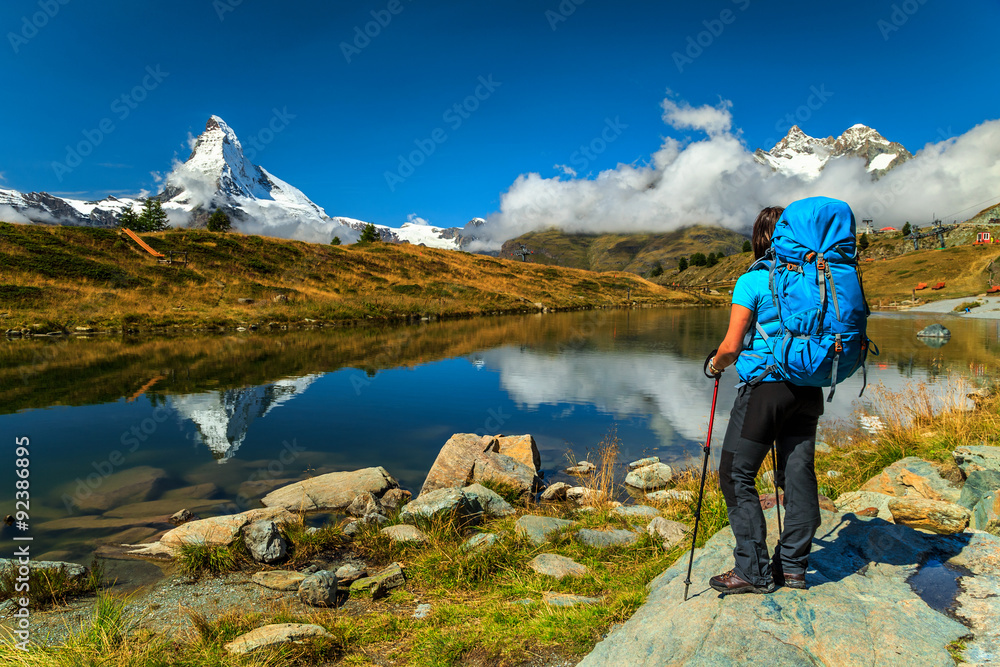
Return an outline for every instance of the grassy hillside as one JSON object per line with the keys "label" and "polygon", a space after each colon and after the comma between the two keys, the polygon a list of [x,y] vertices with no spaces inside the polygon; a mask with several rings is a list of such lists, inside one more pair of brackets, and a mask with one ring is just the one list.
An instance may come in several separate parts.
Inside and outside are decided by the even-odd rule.
{"label": "grassy hillside", "polygon": [[0,329],[33,328],[47,330],[81,327],[137,329],[170,325],[188,326],[284,323],[304,321],[391,320],[538,310],[537,304],[553,309],[624,305],[627,298],[642,303],[686,303],[694,299],[631,275],[602,274],[408,245],[383,244],[335,246],[190,229],[142,235],[146,242],[161,253],[187,252],[187,266],[162,264],[111,229],[0,224]]}
{"label": "grassy hillside", "polygon": [[[878,243],[887,245],[903,241],[910,250],[899,254],[887,254],[883,260],[871,257],[875,243],[861,256],[873,261],[862,261],[861,267],[866,294],[873,308],[911,298],[913,289],[920,281],[932,286],[939,282],[945,282],[946,287],[940,290],[927,289],[915,292],[919,298],[932,301],[947,298],[955,298],[983,293],[989,287],[990,265],[994,261],[994,283],[1000,282],[1000,244],[977,246],[968,244],[936,249],[913,250],[912,242],[899,239],[884,239]],[[715,267],[692,267],[681,273],[672,268],[655,280],[666,285],[676,284],[696,288],[709,287],[725,293],[731,285],[751,264],[753,258],[751,253],[740,253],[720,260]]]}
{"label": "grassy hillside", "polygon": [[680,257],[688,257],[696,252],[733,254],[740,251],[747,237],[719,227],[694,226],[671,232],[656,234],[570,234],[555,229],[528,233],[506,242],[501,251],[501,257],[514,258],[513,252],[523,244],[533,251],[528,261],[540,264],[564,266],[597,271],[625,271],[647,276],[658,260],[664,269],[675,268]]}

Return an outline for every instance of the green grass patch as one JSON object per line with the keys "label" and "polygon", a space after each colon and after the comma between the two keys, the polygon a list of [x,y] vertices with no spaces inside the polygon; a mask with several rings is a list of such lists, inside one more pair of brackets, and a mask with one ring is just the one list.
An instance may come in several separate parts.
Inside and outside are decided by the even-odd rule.
{"label": "green grass patch", "polygon": [[[81,577],[70,577],[64,568],[30,569],[26,578],[20,573],[17,565],[10,564],[0,568],[0,600],[27,598],[29,602],[29,608],[35,610],[42,609],[53,605],[64,604],[71,599],[95,593],[105,587],[103,562],[94,559],[86,574]],[[25,582],[28,587],[27,592],[23,588]]]}

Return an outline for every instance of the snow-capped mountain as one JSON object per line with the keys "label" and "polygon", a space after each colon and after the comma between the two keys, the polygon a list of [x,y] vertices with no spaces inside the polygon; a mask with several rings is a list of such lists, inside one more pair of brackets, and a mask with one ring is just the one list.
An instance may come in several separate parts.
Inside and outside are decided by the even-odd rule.
{"label": "snow-capped mountain", "polygon": [[142,202],[134,199],[109,197],[99,201],[90,201],[62,198],[43,192],[22,193],[12,190],[0,189],[0,220],[21,223],[40,223],[85,226],[95,226],[106,227],[113,226],[120,214],[130,206],[134,206],[137,211],[142,207]]}
{"label": "snow-capped mountain", "polygon": [[207,122],[205,130],[197,139],[188,159],[175,167],[167,177],[165,191],[158,196],[171,219],[196,224],[203,222],[214,209],[222,208],[231,218],[238,230],[268,235],[284,236],[294,229],[294,236],[303,240],[326,242],[336,234],[346,241],[356,239],[356,234],[346,219],[332,217],[295,187],[283,181],[248,159],[236,134],[220,117],[212,115]]}
{"label": "snow-capped mountain", "polygon": [[914,156],[898,142],[891,142],[872,128],[862,124],[856,124],[837,137],[817,138],[806,135],[796,124],[769,152],[759,148],[754,154],[757,161],[778,171],[812,180],[818,177],[821,171],[833,160],[848,158],[864,158],[867,171],[876,179]]}
{"label": "snow-capped mountain", "polygon": [[[243,232],[325,243],[337,236],[344,242],[353,242],[368,223],[357,219],[329,215],[301,191],[248,159],[235,132],[221,117],[212,115],[208,120],[204,131],[194,142],[191,153],[185,162],[176,164],[165,180],[165,190],[157,195],[173,226],[203,226],[211,212],[220,208],[229,215],[236,229]],[[0,221],[111,227],[130,205],[138,212],[142,208],[143,200],[109,197],[98,202],[62,198],[46,193],[24,193],[0,188]],[[397,228],[384,225],[375,226],[384,240],[417,244],[456,250],[475,238],[468,230],[483,222],[478,217],[463,228],[444,228],[410,221]]]}
{"label": "snow-capped mountain", "polygon": [[[385,225],[374,225],[379,237],[385,242],[406,243],[444,249],[463,249],[470,243],[478,238],[473,232],[487,222],[482,218],[474,218],[463,227],[450,227],[446,228],[438,227],[422,222],[408,222],[397,228],[390,227]],[[368,223],[360,221],[351,221],[346,223],[359,231],[363,230]]]}
{"label": "snow-capped mountain", "polygon": [[264,417],[274,409],[301,394],[317,379],[320,375],[308,375],[297,378],[280,380],[272,384],[170,397],[169,403],[183,419],[188,419],[195,424],[202,442],[210,449],[217,462],[221,464],[233,457],[243,442],[253,421]]}

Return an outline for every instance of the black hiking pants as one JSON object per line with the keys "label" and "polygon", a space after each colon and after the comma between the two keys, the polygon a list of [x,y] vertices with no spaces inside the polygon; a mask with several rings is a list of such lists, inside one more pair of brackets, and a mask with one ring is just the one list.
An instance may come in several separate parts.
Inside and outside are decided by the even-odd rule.
{"label": "black hiking pants", "polygon": [[783,529],[776,554],[785,573],[805,573],[812,539],[820,523],[817,483],[814,467],[815,441],[818,418],[823,412],[822,390],[817,387],[801,387],[785,382],[764,382],[752,387],[744,384],[738,391],[722,448],[720,464],[720,482],[736,544],[734,552],[736,574],[756,586],[766,586],[772,579],[771,562],[768,556],[765,519],[754,480],[773,443],[777,445],[779,470],[784,470],[785,513]]}

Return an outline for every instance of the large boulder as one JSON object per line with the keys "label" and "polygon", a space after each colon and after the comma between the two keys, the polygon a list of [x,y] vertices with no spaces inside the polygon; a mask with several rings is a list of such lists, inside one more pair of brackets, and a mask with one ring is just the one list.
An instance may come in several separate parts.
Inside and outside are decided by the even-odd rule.
{"label": "large boulder", "polygon": [[532,468],[537,475],[541,468],[539,451],[535,442],[531,435],[525,434],[526,435],[497,436],[498,448],[498,453],[508,456]]}
{"label": "large boulder", "polygon": [[962,446],[955,449],[953,453],[954,460],[966,476],[977,470],[987,470],[1000,471],[1000,447],[983,445],[976,446]]}
{"label": "large boulder", "polygon": [[[906,581],[932,553],[944,558],[963,548],[961,539],[922,534],[905,527],[849,515],[821,512],[823,522],[818,531],[810,558],[806,591],[782,588],[769,595],[721,595],[708,587],[708,578],[731,569],[734,539],[730,528],[723,529],[696,551],[688,598],[684,602],[688,557],[682,558],[650,583],[648,599],[627,622],[615,629],[579,664],[583,667],[614,665],[689,665],[693,666],[740,665],[835,665],[842,667],[877,665],[910,665],[954,667],[947,644],[969,634],[967,627],[927,605]],[[771,520],[768,531],[773,545],[775,523]]]}
{"label": "large boulder", "polygon": [[472,476],[474,482],[493,481],[507,485],[517,490],[523,495],[529,494],[535,488],[536,473],[534,468],[506,455],[493,452],[483,452],[475,459]]}
{"label": "large boulder", "polygon": [[272,520],[257,520],[243,528],[244,543],[253,558],[256,562],[271,564],[284,559],[287,553],[287,544],[276,522]]}
{"label": "large boulder", "polygon": [[476,521],[482,517],[483,508],[477,495],[465,492],[458,488],[446,488],[432,491],[421,495],[417,498],[404,506],[399,515],[401,521],[405,523],[414,523],[420,521],[428,521],[454,518],[460,521]]}
{"label": "large boulder", "polygon": [[387,490],[398,487],[398,482],[381,467],[372,467],[358,470],[329,473],[295,483],[275,490],[267,494],[261,501],[265,507],[282,507],[291,511],[301,512],[322,511],[343,511],[360,495],[367,492],[376,497],[383,495]]}
{"label": "large boulder", "polygon": [[891,464],[861,487],[861,491],[869,491],[899,497],[915,496],[932,500],[941,500],[949,502],[957,502],[961,493],[960,488],[942,476],[936,466],[929,462],[916,457],[907,457]]}
{"label": "large boulder", "polygon": [[895,523],[940,534],[952,534],[961,532],[969,525],[970,517],[970,511],[966,508],[954,503],[915,497],[893,498],[888,506]]}
{"label": "large boulder", "polygon": [[244,654],[261,648],[277,646],[292,643],[301,643],[306,640],[316,638],[324,638],[333,639],[334,637],[321,626],[313,624],[284,623],[268,625],[258,628],[239,636],[224,646],[226,651],[235,654]]}
{"label": "large boulder", "polygon": [[497,452],[500,447],[496,438],[480,436],[472,433],[452,435],[439,452],[426,478],[418,496],[440,489],[467,486],[472,480],[473,467],[478,456],[485,451]]}

